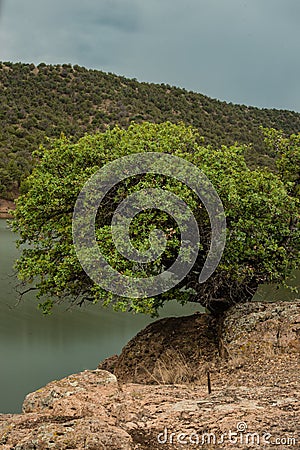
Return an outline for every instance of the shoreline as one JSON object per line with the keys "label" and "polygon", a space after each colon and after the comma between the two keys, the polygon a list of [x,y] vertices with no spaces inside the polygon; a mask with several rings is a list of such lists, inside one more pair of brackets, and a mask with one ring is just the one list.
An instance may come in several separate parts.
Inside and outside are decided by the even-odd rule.
{"label": "shoreline", "polygon": [[14,201],[4,199],[0,198],[0,219],[12,219],[13,217],[10,211],[15,210],[15,206],[16,208]]}
{"label": "shoreline", "polygon": [[205,448],[227,449],[229,444],[235,444],[235,449],[245,449],[245,445],[262,443],[270,449],[275,439],[281,449],[288,443],[296,448],[298,443],[299,389],[299,338],[300,300],[287,304],[279,302],[275,304],[253,303],[234,305],[223,317],[216,341],[214,330],[216,325],[207,314],[164,318],[150,324],[129,341],[110,367],[103,368],[104,361],[95,369],[82,371],[51,382],[33,392],[27,394],[23,402],[22,413],[12,414],[0,414],[0,442],[4,450],[19,448],[50,448],[64,450],[75,448],[79,450],[104,448],[108,450],[160,450],[165,443],[165,449],[181,450],[184,444],[203,444]]}

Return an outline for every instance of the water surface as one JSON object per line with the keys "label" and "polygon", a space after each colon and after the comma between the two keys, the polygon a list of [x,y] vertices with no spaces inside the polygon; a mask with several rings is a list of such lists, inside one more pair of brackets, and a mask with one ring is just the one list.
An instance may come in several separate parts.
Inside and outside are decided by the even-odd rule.
{"label": "water surface", "polygon": [[[67,310],[67,305],[55,308],[52,315],[44,317],[37,308],[37,302],[33,293],[26,294],[21,303],[17,305],[16,278],[13,274],[13,264],[18,255],[15,245],[16,236],[9,230],[5,220],[0,220],[0,362],[1,366],[0,375],[0,413],[19,412],[25,395],[37,389],[50,381],[82,370],[95,368],[100,361],[107,357],[120,352],[123,346],[139,331],[152,321],[148,316],[117,312],[95,305]],[[183,308],[175,302],[164,309],[161,316],[190,314],[200,309],[198,305],[190,305]]]}

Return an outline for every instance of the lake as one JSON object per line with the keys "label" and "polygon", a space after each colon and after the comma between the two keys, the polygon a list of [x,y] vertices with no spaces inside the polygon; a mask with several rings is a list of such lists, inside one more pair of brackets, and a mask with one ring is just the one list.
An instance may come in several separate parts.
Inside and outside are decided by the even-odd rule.
{"label": "lake", "polygon": [[[33,294],[27,294],[19,305],[17,305],[18,296],[16,290],[17,279],[13,274],[13,264],[19,253],[15,246],[16,237],[8,228],[5,220],[0,220],[0,358],[1,362],[0,381],[0,413],[13,413],[20,412],[22,403],[26,394],[39,388],[48,382],[85,369],[95,369],[99,362],[107,357],[120,352],[123,346],[139,331],[154,320],[144,315],[125,313],[117,313],[108,309],[104,309],[99,305],[89,305],[81,308],[77,307],[67,310],[67,305],[55,308],[53,314],[45,317],[37,308],[37,302]],[[162,316],[187,315],[200,310],[199,306],[194,304],[182,308],[179,304],[171,302],[162,312]]]}
{"label": "lake", "polygon": [[[139,331],[153,320],[147,316],[124,313],[117,313],[108,309],[104,309],[99,305],[90,305],[80,308],[67,309],[67,305],[55,308],[52,315],[44,317],[38,309],[34,294],[27,294],[19,305],[17,303],[18,297],[16,290],[17,279],[13,272],[13,264],[19,253],[15,246],[16,237],[8,228],[5,220],[0,220],[0,357],[1,361],[0,382],[0,413],[20,413],[23,400],[26,394],[36,390],[50,381],[87,369],[94,369],[100,361],[107,357],[120,352],[123,346]],[[174,301],[162,310],[161,317],[187,315],[202,309],[198,305],[192,304],[182,307]],[[286,300],[290,298],[290,294],[283,290],[276,290],[269,287],[261,289],[256,296],[257,300],[282,299]],[[300,283],[300,275],[295,283]]]}

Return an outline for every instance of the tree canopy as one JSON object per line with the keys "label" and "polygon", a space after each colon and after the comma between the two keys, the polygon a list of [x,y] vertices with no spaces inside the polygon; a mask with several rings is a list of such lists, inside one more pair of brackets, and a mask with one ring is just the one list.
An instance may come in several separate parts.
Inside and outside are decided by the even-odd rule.
{"label": "tree canopy", "polygon": [[[155,315],[165,302],[174,299],[182,303],[189,301],[197,302],[216,313],[235,303],[249,301],[261,283],[284,283],[292,271],[299,266],[300,246],[299,213],[300,209],[299,190],[299,172],[300,136],[296,134],[287,139],[274,130],[265,130],[266,144],[274,155],[279,173],[273,173],[263,167],[250,170],[245,161],[246,145],[222,146],[218,149],[206,145],[196,129],[180,124],[176,125],[169,122],[158,124],[146,123],[140,124],[132,123],[127,130],[115,127],[104,132],[85,136],[74,142],[63,135],[58,139],[51,140],[46,148],[42,146],[35,153],[38,162],[32,173],[22,185],[21,195],[17,201],[12,227],[19,235],[19,244],[23,250],[16,265],[22,284],[31,283],[32,289],[36,289],[42,310],[47,313],[56,302],[67,301],[81,304],[85,301],[100,302],[106,305],[112,303],[116,309],[136,311]],[[136,215],[130,225],[130,236],[133,246],[139,250],[147,250],[151,244],[148,239],[152,230],[157,229],[164,231],[167,244],[164,252],[149,264],[138,264],[121,255],[114,244],[111,234],[111,223],[114,213],[124,198],[143,189],[157,187],[172,192],[189,206],[198,224],[200,238],[198,255],[191,271],[172,289],[152,297],[138,298],[128,298],[111,293],[92,281],[79,263],[73,243],[72,221],[75,202],[84,184],[90,177],[107,164],[124,156],[144,152],[164,153],[182,158],[199,168],[212,183],[224,206],[227,227],[225,249],[218,267],[205,283],[199,283],[198,278],[210,248],[211,226],[207,211],[201,201],[187,185],[169,176],[148,173],[136,176],[129,176],[110,190],[98,210],[95,223],[95,234],[99,247],[109,264],[120,273],[139,278],[154,276],[169,268],[177,258],[181,243],[181,233],[178,225],[168,213],[157,208],[148,208]]]}

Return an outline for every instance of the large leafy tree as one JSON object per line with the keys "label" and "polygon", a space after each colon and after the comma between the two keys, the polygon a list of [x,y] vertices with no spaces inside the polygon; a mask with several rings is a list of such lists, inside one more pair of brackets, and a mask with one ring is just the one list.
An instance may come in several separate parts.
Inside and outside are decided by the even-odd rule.
{"label": "large leafy tree", "polygon": [[[132,125],[126,131],[117,127],[94,135],[86,135],[75,143],[62,135],[60,139],[53,140],[47,149],[42,147],[34,154],[39,161],[33,172],[23,184],[22,193],[18,200],[13,223],[13,230],[19,233],[19,243],[22,247],[22,254],[16,264],[21,282],[25,285],[31,283],[30,289],[36,289],[43,312],[48,312],[55,302],[65,300],[78,303],[86,301],[113,303],[115,308],[153,314],[168,300],[175,299],[182,303],[189,301],[196,302],[217,313],[235,303],[249,301],[261,283],[284,283],[292,271],[299,266],[300,251],[298,178],[299,170],[299,138],[291,137],[293,152],[283,137],[271,129],[266,137],[270,150],[276,150],[278,174],[262,169],[250,170],[245,163],[245,146],[222,147],[217,150],[203,145],[202,139],[194,128],[168,123]],[[208,214],[198,198],[187,186],[168,176],[148,174],[128,178],[109,191],[97,214],[95,234],[100,248],[110,265],[121,273],[136,277],[144,277],[159,274],[173,263],[180,247],[180,230],[170,215],[157,209],[147,209],[134,217],[130,229],[132,243],[138,249],[145,249],[149,244],[149,232],[155,228],[163,230],[167,238],[166,251],[150,264],[134,264],[118,253],[111,236],[111,221],[114,211],[125,197],[146,187],[159,187],[169,190],[184,200],[190,207],[199,226],[200,242],[198,256],[192,270],[175,288],[151,298],[125,298],[108,292],[92,281],[83,270],[77,258],[72,239],[72,216],[75,203],[82,186],[91,176],[107,163],[129,154],[149,151],[166,153],[183,158],[200,168],[213,184],[223,203],[226,215],[227,228],[226,247],[219,265],[211,277],[204,284],[199,284],[198,279],[209,249],[211,233]],[[273,148],[280,138],[280,150]]]}

